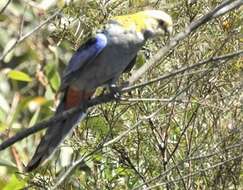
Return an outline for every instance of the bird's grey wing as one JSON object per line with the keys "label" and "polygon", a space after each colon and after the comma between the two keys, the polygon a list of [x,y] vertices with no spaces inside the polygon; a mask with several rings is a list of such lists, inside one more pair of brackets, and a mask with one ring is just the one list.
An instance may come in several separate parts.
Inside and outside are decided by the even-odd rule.
{"label": "bird's grey wing", "polygon": [[94,38],[92,38],[89,40],[78,49],[71,58],[67,67],[64,71],[62,78],[62,82],[61,89],[64,89],[69,85],[70,81],[75,80],[75,76],[79,74],[80,70],[88,64],[92,62],[102,51],[107,45],[107,40],[106,36],[102,33],[98,33]]}
{"label": "bird's grey wing", "polygon": [[136,55],[127,66],[123,72],[124,73],[130,72],[133,67],[135,64],[137,59],[137,55]]}

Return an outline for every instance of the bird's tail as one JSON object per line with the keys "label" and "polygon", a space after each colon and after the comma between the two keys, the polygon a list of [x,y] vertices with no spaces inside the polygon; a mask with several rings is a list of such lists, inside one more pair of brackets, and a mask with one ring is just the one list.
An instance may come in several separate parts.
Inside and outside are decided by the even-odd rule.
{"label": "bird's tail", "polygon": [[[77,113],[73,115],[72,115],[66,119],[61,121],[57,121],[53,126],[48,127],[48,128],[45,134],[42,138],[31,160],[28,164],[24,170],[28,172],[33,170],[36,168],[55,152],[55,150],[58,146],[72,130],[74,126],[84,118],[85,118],[85,112],[80,112],[82,113]],[[63,101],[61,101],[57,109],[56,114],[56,115],[66,110],[79,105],[86,100],[87,100],[92,96],[93,92],[88,92],[80,91],[70,88],[68,88],[64,96]]]}

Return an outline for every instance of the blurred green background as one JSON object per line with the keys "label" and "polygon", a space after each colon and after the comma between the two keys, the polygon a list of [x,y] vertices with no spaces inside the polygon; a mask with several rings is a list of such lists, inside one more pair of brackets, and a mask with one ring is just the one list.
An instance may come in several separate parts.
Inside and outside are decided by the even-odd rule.
{"label": "blurred green background", "polygon": [[[134,129],[119,141],[89,156],[84,165],[67,178],[60,189],[132,189],[152,179],[146,188],[158,189],[243,189],[242,152],[243,148],[242,109],[243,96],[242,92],[243,82],[243,56],[229,59],[226,63],[216,62],[210,62],[206,65],[135,90],[128,94],[123,95],[126,101],[104,104],[91,109],[88,117],[75,131],[71,138],[67,139],[61,149],[49,163],[30,174],[23,173],[23,166],[28,163],[40,139],[42,132],[37,133],[0,152],[0,189],[8,190],[26,188],[33,189],[44,189],[53,186],[57,178],[65,169],[70,161],[76,159],[80,156],[93,151],[99,143],[105,140],[109,141],[135,125]],[[199,1],[151,0],[76,0],[72,1],[44,0],[33,1],[29,0],[18,0],[10,1],[6,8],[7,0],[0,0],[0,143],[22,129],[32,126],[37,123],[52,116],[56,105],[61,73],[67,64],[73,52],[110,18],[115,15],[131,13],[149,8],[165,10],[174,18],[174,34],[183,30],[188,24],[206,13],[221,2],[216,0]],[[222,16],[202,26],[179,44],[174,50],[155,67],[144,75],[137,83],[154,78],[175,70],[183,66],[191,65],[208,58],[242,50],[243,36],[243,11],[242,7]],[[153,56],[166,43],[166,39],[162,37],[151,41],[140,51],[135,69],[137,69]],[[38,26],[61,9],[60,14],[29,35]],[[131,75],[126,73],[121,80],[125,80]],[[157,111],[153,117],[143,118]],[[167,100],[176,97],[172,102]],[[29,36],[22,40],[25,35]]]}

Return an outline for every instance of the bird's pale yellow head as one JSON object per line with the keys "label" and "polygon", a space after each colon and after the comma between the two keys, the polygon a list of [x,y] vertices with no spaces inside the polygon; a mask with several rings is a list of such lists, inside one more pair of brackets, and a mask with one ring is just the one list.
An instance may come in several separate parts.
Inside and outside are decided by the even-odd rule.
{"label": "bird's pale yellow head", "polygon": [[159,35],[166,33],[171,33],[172,31],[172,24],[173,26],[172,18],[166,13],[162,11],[158,10],[146,10],[144,11],[138,12],[134,14],[120,16],[114,17],[113,21],[116,21],[125,28],[129,30],[136,30],[137,32],[141,32],[145,34],[147,37],[151,37]]}

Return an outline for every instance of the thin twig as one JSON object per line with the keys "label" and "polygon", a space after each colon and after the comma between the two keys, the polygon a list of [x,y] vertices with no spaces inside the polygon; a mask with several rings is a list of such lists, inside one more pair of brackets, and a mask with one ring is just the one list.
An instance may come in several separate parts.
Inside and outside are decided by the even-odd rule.
{"label": "thin twig", "polygon": [[8,0],[6,4],[4,6],[0,11],[0,14],[2,14],[11,2],[11,0]]}
{"label": "thin twig", "polygon": [[[147,120],[148,120],[154,117],[159,113],[160,113],[161,109],[163,109],[163,107],[161,107],[153,113],[148,116],[141,119],[133,126],[131,127],[115,138],[103,144],[104,145],[99,148],[103,148],[115,143],[116,142],[117,142],[127,135],[144,121]],[[80,158],[82,159],[76,161],[71,167],[73,169],[69,170],[69,169],[63,174],[62,174],[59,176],[57,181],[52,189],[54,190],[55,189],[60,185],[63,183],[66,178],[78,165],[84,161],[85,161],[84,158]],[[170,102],[167,102],[167,104],[174,101],[175,99],[185,91],[194,83],[203,77],[198,77],[197,79],[191,82],[188,86],[184,88],[173,97]],[[190,121],[189,121],[188,125],[183,131],[180,138],[183,136],[189,125]],[[176,146],[175,148],[171,154],[170,157],[173,155],[177,148]],[[191,119],[193,119],[195,115],[193,114],[191,117]],[[195,111],[196,112],[199,107],[197,107]],[[177,144],[177,147],[179,144],[180,139]],[[145,182],[144,185],[147,185],[147,182]],[[179,166],[177,165],[176,165],[175,168]]]}
{"label": "thin twig", "polygon": [[[78,111],[83,110],[83,106],[79,106],[81,107],[74,108],[66,111],[61,114],[54,117],[47,121],[42,122],[32,127],[22,131],[18,133],[14,136],[4,142],[0,145],[0,150],[2,150],[13,144],[18,141],[36,132],[48,127],[49,126],[58,120],[62,120],[71,115],[78,112]],[[138,85],[128,87],[121,90],[121,93],[130,91],[133,89],[162,80],[169,78],[178,74],[205,64],[211,61],[217,61],[225,59],[229,59],[242,54],[243,50],[240,50],[240,51],[225,55],[208,59],[197,64],[192,65],[188,67],[182,68],[174,72],[149,81],[149,82],[142,83]],[[89,107],[100,104],[112,101],[114,100],[114,97],[110,94],[108,94],[103,97],[99,97],[91,100],[87,102],[87,107]],[[59,14],[60,11],[58,11],[50,17],[44,22],[33,30],[21,38],[20,41],[21,42],[35,31],[36,31],[40,28],[47,23],[58,14]],[[197,28],[201,25],[199,25],[200,21],[195,21],[193,25],[194,27],[190,27],[187,29],[185,29],[185,31],[189,30],[191,28]],[[182,32],[177,35],[177,36],[173,38],[169,44],[174,44],[173,41],[178,38],[184,33]],[[212,15],[212,12],[218,11],[219,9],[218,7],[222,7],[222,5],[220,5],[212,11],[207,14]],[[137,74],[137,72],[131,76],[134,80],[133,81],[138,79],[137,77],[132,77],[138,75]],[[153,63],[156,60],[153,58],[149,62]],[[206,19],[199,19],[203,23]],[[157,57],[160,53],[161,51],[155,55]],[[207,17],[207,15],[206,15],[201,18]],[[180,39],[183,39],[187,36],[183,36],[185,37]],[[167,49],[167,47],[166,47],[162,49]],[[194,26],[195,24],[197,27]],[[189,25],[190,26],[193,24]],[[131,85],[131,80],[130,83]]]}
{"label": "thin twig", "polygon": [[[16,142],[21,140],[26,137],[41,130],[52,126],[52,124],[56,122],[57,121],[63,120],[76,113],[82,111],[80,110],[84,110],[84,105],[81,105],[81,106],[73,108],[53,117],[50,119],[46,120],[31,127],[23,130],[18,133],[14,136],[8,139],[1,144],[0,145],[0,150],[2,150],[10,146]],[[188,67],[182,68],[169,74],[164,75],[155,79],[150,80],[150,81],[133,86],[129,87],[126,87],[121,90],[121,93],[129,92],[137,88],[159,81],[164,80],[186,71],[200,66],[208,63],[211,61],[216,61],[233,58],[234,57],[243,54],[243,50],[240,50],[240,51],[221,56],[213,58],[208,59],[197,64],[192,65]],[[115,100],[114,96],[111,94],[106,94],[108,95],[101,96],[88,101],[87,101],[86,105],[85,109],[86,108],[113,101]],[[167,101],[170,102],[175,98],[171,98],[171,99]]]}
{"label": "thin twig", "polygon": [[224,161],[216,164],[212,166],[202,169],[190,174],[186,175],[185,175],[181,178],[182,177],[166,182],[157,184],[149,187],[150,188],[144,188],[147,190],[153,189],[159,187],[159,186],[163,186],[168,184],[181,181],[182,179],[186,179],[191,177],[202,173],[206,171],[211,170],[220,166],[224,165],[228,162],[229,162],[239,159],[243,157],[243,154],[240,155],[235,157]]}
{"label": "thin twig", "polygon": [[[184,164],[185,163],[191,161],[204,159],[212,157],[218,154],[222,154],[222,152],[229,151],[232,149],[241,147],[243,144],[243,143],[238,143],[240,144],[236,144],[225,148],[219,151],[216,151],[212,153],[206,155],[194,157],[189,157],[183,160],[179,161],[176,165],[172,166],[162,173],[155,177],[154,177],[151,179],[147,181],[146,180],[146,184],[152,183],[153,182],[161,178],[162,178],[177,167]],[[144,182],[143,184],[141,184],[135,187],[133,190],[137,190],[142,188],[145,184]]]}
{"label": "thin twig", "polygon": [[86,110],[89,107],[95,106],[96,105],[105,103],[110,102],[116,99],[113,94],[108,94],[93,99],[89,101],[84,105],[84,104],[74,108],[68,110],[49,119],[37,124],[32,127],[25,129],[21,131],[14,136],[8,139],[1,144],[0,145],[0,150],[2,150],[10,146],[16,142],[36,132],[46,128],[49,127],[51,127],[55,122],[64,120],[64,119],[68,118],[72,115],[79,112],[82,112],[82,110]]}
{"label": "thin twig", "polygon": [[[169,44],[163,48],[146,64],[133,74],[129,80],[129,83],[132,84],[140,78],[147,70],[160,61],[161,57],[165,56],[170,50],[176,47],[178,43],[187,37],[190,33],[195,31],[196,29],[210,20],[216,17],[234,9],[243,4],[242,0],[232,1],[227,0],[222,3],[203,17],[192,23],[183,31],[170,40]],[[110,94],[99,97],[95,98],[89,101],[84,105],[69,110],[64,112],[63,113],[52,118],[48,121],[43,122],[38,124],[33,127],[19,133],[17,133],[22,135],[17,135],[9,139],[0,145],[0,151],[7,147],[31,134],[47,127],[51,127],[51,124],[57,121],[63,120],[71,115],[81,111],[89,107],[104,103],[110,102],[115,100],[113,94]],[[85,158],[83,157],[75,162],[63,175],[62,174],[54,187],[59,186],[69,175],[79,164],[83,162]],[[190,69],[187,67],[177,71],[173,76],[177,74],[182,73]],[[107,143],[87,155],[86,158],[94,153],[94,151],[98,150],[106,145],[107,146],[112,144],[108,142]],[[29,33],[19,39],[18,44],[33,33]],[[127,92],[139,87],[134,87],[132,88],[129,87],[122,90],[122,92]],[[42,27],[40,24],[39,26],[34,32],[38,30],[38,29]],[[167,76],[161,76],[166,77],[159,80],[170,78]],[[237,56],[243,53],[238,52]],[[118,142],[113,140],[111,143]],[[233,57],[227,57],[228,60]],[[197,66],[191,66],[191,67],[195,68]],[[219,11],[224,8],[224,11]],[[203,65],[202,62],[199,66]],[[121,140],[118,137],[117,140]],[[15,45],[10,51],[16,46]],[[125,134],[126,136],[129,132]],[[53,18],[57,15],[53,16]]]}
{"label": "thin twig", "polygon": [[243,50],[239,50],[239,51],[216,57],[212,57],[205,60],[201,61],[198,63],[194,64],[190,66],[183,67],[170,73],[162,75],[162,76],[152,79],[146,82],[141,83],[136,85],[126,87],[121,90],[123,92],[125,92],[130,91],[134,89],[143,87],[150,84],[163,80],[170,78],[174,76],[185,72],[199,67],[203,65],[207,64],[211,62],[215,62],[220,61],[227,59],[231,59],[234,57],[243,55]]}
{"label": "thin twig", "polygon": [[59,185],[63,183],[63,182],[70,173],[72,173],[72,172],[80,163],[85,162],[85,159],[92,155],[92,153],[96,152],[117,142],[127,135],[128,134],[143,122],[146,120],[147,120],[156,116],[160,112],[162,108],[160,108],[148,116],[144,117],[131,127],[125,131],[121,134],[107,142],[105,142],[100,146],[90,153],[85,156],[84,156],[76,161],[66,170],[64,174],[61,174],[58,178],[57,182],[55,184],[51,189],[53,190],[57,188]]}
{"label": "thin twig", "polygon": [[233,0],[226,0],[208,13],[203,16],[197,20],[191,23],[189,26],[185,28],[185,30],[179,33],[171,39],[170,39],[169,43],[165,46],[157,53],[146,63],[132,75],[129,79],[129,84],[132,84],[145,74],[144,73],[152,67],[161,62],[161,58],[168,54],[170,50],[175,48],[179,43],[179,42],[183,40],[187,37],[198,28],[212,19],[217,17],[230,11],[240,7],[243,3],[243,1],[241,0],[231,1]]}
{"label": "thin twig", "polygon": [[[47,24],[59,14],[62,12],[62,9],[57,11],[44,21],[39,25],[34,28],[33,30],[22,36],[18,35],[18,36],[15,41],[8,49],[3,52],[3,53],[0,57],[0,62],[4,61],[3,60],[8,54],[9,53],[19,44],[25,40],[25,39],[29,37],[34,33],[41,29],[41,28]],[[22,32],[19,33],[22,34]]]}

